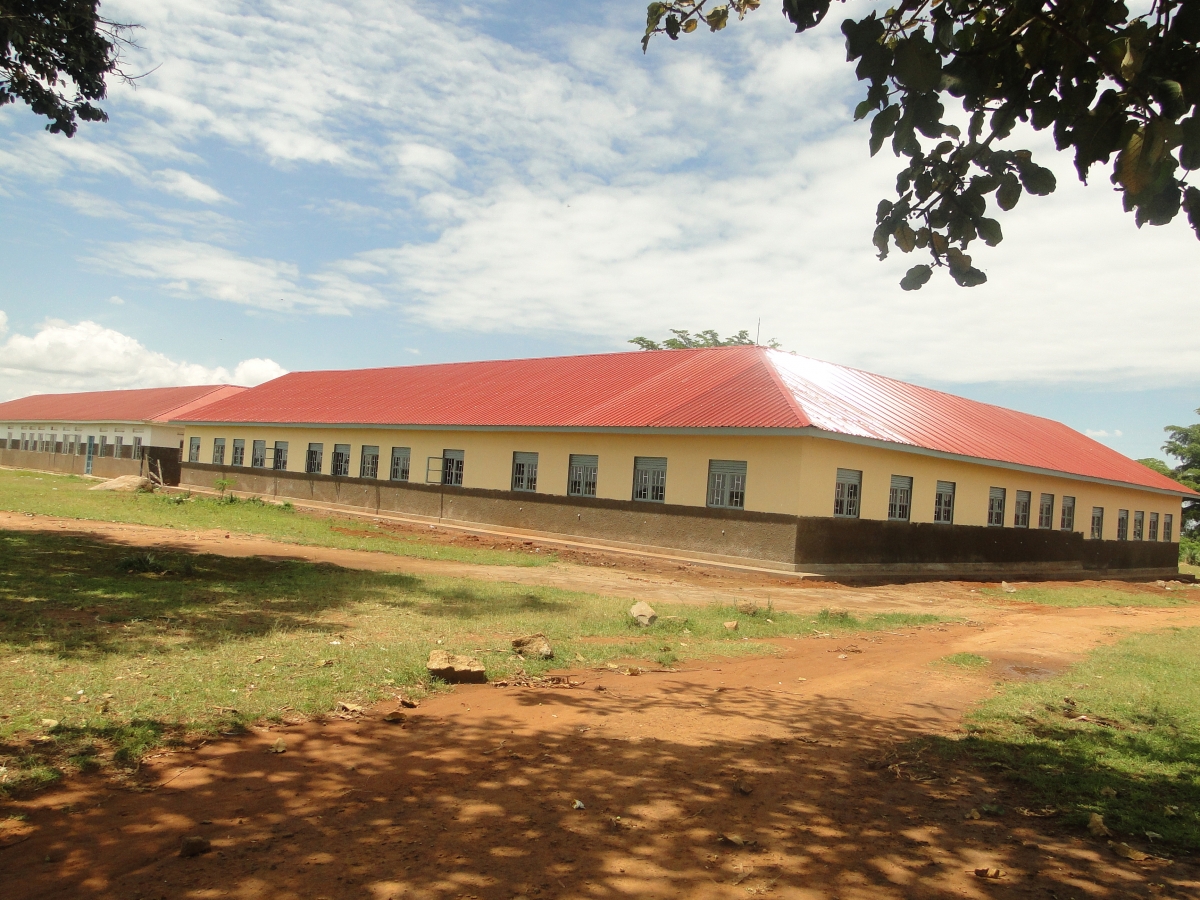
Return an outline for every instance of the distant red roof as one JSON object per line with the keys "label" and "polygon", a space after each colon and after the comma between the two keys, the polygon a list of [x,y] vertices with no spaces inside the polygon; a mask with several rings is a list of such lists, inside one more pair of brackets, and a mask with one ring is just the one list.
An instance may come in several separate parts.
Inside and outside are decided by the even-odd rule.
{"label": "distant red roof", "polygon": [[202,415],[176,416],[189,421],[276,424],[470,426],[605,429],[783,429],[856,438],[1147,487],[1190,496],[1190,490],[1060,423],[834,364],[753,346],[623,353],[537,359],[472,362],[344,371],[294,372],[203,408]]}
{"label": "distant red roof", "polygon": [[120,422],[141,421],[164,422],[194,413],[208,403],[228,398],[245,391],[244,387],[228,385],[202,385],[194,386],[35,395],[0,403],[0,420],[12,423],[64,421],[73,422]]}

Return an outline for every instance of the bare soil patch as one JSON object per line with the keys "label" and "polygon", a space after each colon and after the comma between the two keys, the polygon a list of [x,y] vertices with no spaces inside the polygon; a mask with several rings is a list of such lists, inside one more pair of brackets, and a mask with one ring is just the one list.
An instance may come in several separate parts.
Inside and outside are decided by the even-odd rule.
{"label": "bare soil patch", "polygon": [[[1200,624],[1200,603],[1174,608],[1061,609],[982,598],[978,586],[955,583],[866,588],[781,583],[759,576],[558,564],[535,569],[477,566],[125,525],[0,516],[0,526],[87,531],[142,547],[308,559],[356,567],[561,585],[594,592],[702,603],[750,596],[781,609],[915,610],[956,614],[963,621],[918,630],[779,640],[780,655],[689,664],[685,670],[627,675],[611,670],[569,672],[568,686],[464,686],[405,710],[391,703],[318,721],[298,721],[152,757],[126,784],[87,775],[5,809],[0,830],[0,896],[7,898],[498,898],[742,898],[759,895],[846,900],[971,897],[1107,898],[1200,896],[1200,869],[1194,859],[1124,860],[1101,839],[1016,810],[1025,805],[1018,790],[999,775],[905,754],[910,738],[957,732],[964,709],[1003,681],[1059,672],[1092,648],[1130,632]],[[976,653],[992,661],[981,673],[933,665],[954,653]],[[186,836],[207,839],[209,851],[179,856]],[[983,807],[1004,812],[967,818]]]}

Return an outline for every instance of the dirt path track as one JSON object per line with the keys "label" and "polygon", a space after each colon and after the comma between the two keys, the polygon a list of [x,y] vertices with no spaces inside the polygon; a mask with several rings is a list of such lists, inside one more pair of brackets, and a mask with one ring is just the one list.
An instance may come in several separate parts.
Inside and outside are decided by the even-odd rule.
{"label": "dirt path track", "polygon": [[[389,704],[355,718],[282,725],[148,760],[140,791],[98,778],[80,778],[14,807],[27,818],[0,830],[0,898],[412,898],[418,900],[545,898],[744,898],[759,895],[806,900],[946,900],[965,897],[1058,898],[1200,897],[1200,869],[1190,861],[1134,863],[1116,858],[1105,845],[1047,819],[1025,818],[1011,811],[1020,798],[978,772],[937,765],[917,770],[894,755],[898,744],[917,736],[955,731],[966,706],[1018,672],[1057,671],[1088,650],[1127,631],[1200,624],[1200,607],[1062,610],[982,603],[967,584],[858,589],[685,581],[563,564],[535,569],[482,567],[280,544],[99,523],[39,519],[24,527],[79,529],[141,546],[159,542],[182,549],[304,558],[390,570],[563,584],[605,593],[704,602],[768,588],[775,605],[934,609],[964,612],[971,622],[855,637],[782,640],[779,657],[716,661],[675,672],[625,676],[610,671],[573,673],[581,685],[567,689],[471,686],[429,699],[398,725],[382,721]],[[929,663],[962,650],[986,654],[994,665],[979,675],[954,674]],[[210,838],[213,852],[186,860],[177,853],[185,834]],[[965,812],[988,802],[1010,810],[998,819],[964,820]],[[1002,868],[1004,877],[987,881],[972,874],[977,867]],[[282,737],[286,753],[269,752]]]}

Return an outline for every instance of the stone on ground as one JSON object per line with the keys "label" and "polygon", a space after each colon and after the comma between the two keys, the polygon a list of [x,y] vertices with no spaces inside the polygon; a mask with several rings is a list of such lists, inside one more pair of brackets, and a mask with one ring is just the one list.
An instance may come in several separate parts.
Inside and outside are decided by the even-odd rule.
{"label": "stone on ground", "polygon": [[753,616],[757,614],[759,608],[756,602],[751,599],[740,599],[735,603],[737,612],[741,614]]}
{"label": "stone on ground", "polygon": [[88,489],[94,491],[143,492],[149,492],[153,490],[153,486],[149,479],[141,476],[133,475],[125,475],[100,483]]}
{"label": "stone on ground", "polygon": [[451,654],[443,650],[434,650],[430,654],[427,664],[427,669],[430,675],[451,683],[487,683],[485,667],[477,660],[471,657]]}
{"label": "stone on ground", "polygon": [[518,653],[525,657],[533,656],[541,659],[548,660],[554,658],[554,649],[543,633],[537,633],[512,640],[512,647]]}
{"label": "stone on ground", "polygon": [[649,604],[644,601],[639,601],[630,608],[629,613],[637,622],[640,626],[647,627],[655,623],[657,619],[657,614]]}

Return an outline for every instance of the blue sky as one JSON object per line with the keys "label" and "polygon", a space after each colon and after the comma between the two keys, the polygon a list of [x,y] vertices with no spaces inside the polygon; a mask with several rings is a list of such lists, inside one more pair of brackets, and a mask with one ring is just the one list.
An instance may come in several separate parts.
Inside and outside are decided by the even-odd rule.
{"label": "blue sky", "polygon": [[145,2],[105,3],[105,15],[142,24],[126,69],[146,75],[134,86],[112,85],[108,124],[85,125],[73,140],[49,135],[23,105],[0,109],[0,398],[35,392],[233,379],[252,384],[287,370],[611,351],[635,335],[664,336],[670,327],[762,330],[789,349],[1059,419],[1133,456],[1157,455],[1165,424],[1189,424],[1200,406],[1200,319],[1193,288],[1200,248],[1184,223],[1138,231],[1100,170],[1086,190],[1040,134],[1027,143],[1059,176],[1060,191],[1048,199],[1026,197],[1003,221],[1006,242],[976,256],[991,278],[987,286],[963,291],[941,277],[913,295],[896,286],[910,259],[875,260],[870,240],[874,211],[899,166],[887,152],[868,158],[865,124],[848,121],[860,93],[834,21],[798,39],[775,9],[764,9],[723,32],[639,49],[644,4],[360,2]]}

